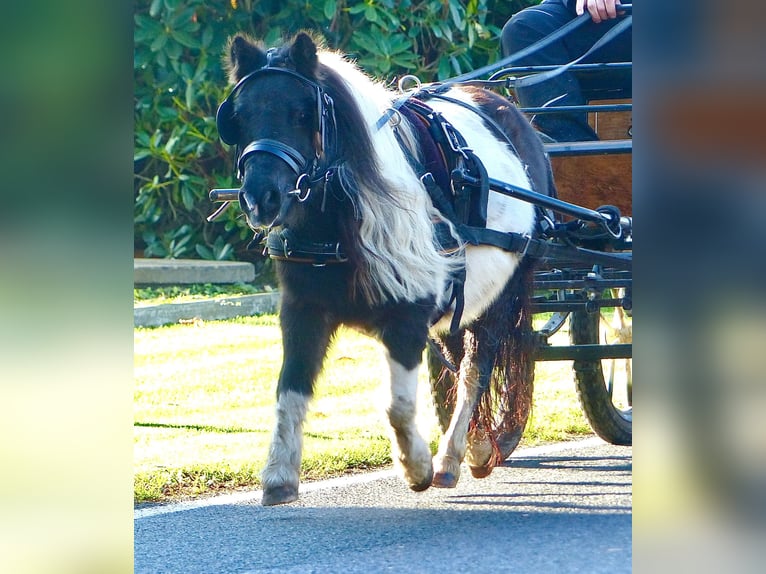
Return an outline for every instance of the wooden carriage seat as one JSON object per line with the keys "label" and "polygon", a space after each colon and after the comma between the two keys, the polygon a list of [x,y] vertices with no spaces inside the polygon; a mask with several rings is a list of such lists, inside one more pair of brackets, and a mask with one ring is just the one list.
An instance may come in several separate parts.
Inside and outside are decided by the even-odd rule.
{"label": "wooden carriage seat", "polygon": [[[563,155],[550,157],[555,181],[560,198],[571,203],[591,208],[596,208],[602,205],[615,205],[623,215],[632,215],[632,153],[627,153],[602,155]],[[602,141],[632,139],[632,115],[630,111],[610,112],[600,112],[588,114],[588,122]],[[610,99],[606,100],[591,100],[588,104],[603,104],[630,103],[631,99]]]}

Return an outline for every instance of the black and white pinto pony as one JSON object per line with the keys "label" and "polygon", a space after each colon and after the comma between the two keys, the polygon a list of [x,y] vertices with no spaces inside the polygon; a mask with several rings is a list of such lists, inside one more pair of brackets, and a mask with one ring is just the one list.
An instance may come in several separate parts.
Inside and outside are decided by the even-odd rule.
{"label": "black and white pinto pony", "polygon": [[[302,429],[315,383],[332,337],[342,323],[376,337],[385,348],[390,378],[390,402],[386,411],[392,428],[393,457],[411,490],[420,491],[432,486],[455,487],[465,458],[476,476],[486,475],[500,459],[481,419],[474,415],[491,378],[517,379],[517,401],[530,401],[532,381],[528,366],[520,369],[521,331],[529,316],[526,304],[531,265],[522,254],[462,241],[452,223],[445,224],[458,248],[445,251],[435,237],[435,226],[446,219],[434,206],[407,154],[421,155],[414,127],[401,115],[383,123],[384,114],[401,95],[369,77],[340,54],[317,47],[317,40],[303,32],[284,45],[267,51],[247,37],[238,34],[228,43],[226,63],[234,89],[218,110],[218,128],[223,141],[237,147],[240,180],[239,203],[252,229],[269,231],[269,250],[275,258],[281,293],[280,318],[284,357],[277,388],[276,423],[263,477],[263,505],[285,504],[297,499],[302,451]],[[505,99],[479,88],[456,87],[445,94],[469,107],[439,98],[427,102],[456,128],[484,165],[490,177],[550,194],[550,171],[539,140],[525,118]],[[435,457],[415,426],[418,372],[430,337],[440,343],[445,364],[453,363],[457,372],[446,372],[446,380],[455,381],[454,410]],[[534,235],[537,217],[533,205],[491,191],[488,201],[487,228]],[[449,288],[459,270],[464,269],[464,303],[458,327],[450,330],[456,303]],[[479,109],[506,133],[500,138],[473,109]]]}

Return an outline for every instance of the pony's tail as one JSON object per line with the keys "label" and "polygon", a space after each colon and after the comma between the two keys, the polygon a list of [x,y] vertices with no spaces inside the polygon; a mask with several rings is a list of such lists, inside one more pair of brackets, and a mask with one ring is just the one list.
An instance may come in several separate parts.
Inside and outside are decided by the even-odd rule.
{"label": "pony's tail", "polygon": [[482,429],[491,442],[493,453],[488,464],[489,469],[504,461],[518,445],[525,429],[532,405],[534,374],[534,343],[532,335],[532,318],[529,299],[532,287],[533,265],[525,259],[514,277],[506,288],[506,292],[488,312],[488,317],[493,323],[500,322],[494,332],[500,336],[488,388],[481,394],[470,425],[471,429]]}
{"label": "pony's tail", "polygon": [[[469,426],[469,434],[474,434],[483,445],[488,441],[492,451],[488,461],[483,459],[481,468],[470,468],[476,477],[486,476],[496,466],[508,457],[519,443],[527,422],[532,403],[534,371],[534,340],[532,336],[532,316],[529,303],[534,267],[531,261],[524,259],[498,299],[471,325],[471,329],[483,340],[480,345],[496,345],[491,365],[479,367],[491,372],[486,387],[479,398]],[[463,331],[454,334],[438,334],[439,347],[429,346],[428,359],[429,377],[437,415],[442,431],[446,432],[455,406],[457,378],[451,369],[459,366],[463,358]]]}

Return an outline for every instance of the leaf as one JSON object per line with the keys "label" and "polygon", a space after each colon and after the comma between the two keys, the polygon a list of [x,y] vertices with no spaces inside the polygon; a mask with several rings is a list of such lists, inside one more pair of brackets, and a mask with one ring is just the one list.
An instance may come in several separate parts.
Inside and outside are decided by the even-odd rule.
{"label": "leaf", "polygon": [[164,148],[165,152],[169,155],[171,155],[173,151],[173,149],[177,143],[179,139],[178,136],[174,135],[168,139]]}
{"label": "leaf", "polygon": [[465,24],[459,11],[459,4],[453,1],[450,1],[449,8],[455,28],[459,30],[462,30]]}
{"label": "leaf", "polygon": [[333,19],[335,15],[337,7],[337,0],[325,0],[324,7],[324,13],[325,17],[329,20]]}
{"label": "leaf", "polygon": [[367,5],[365,12],[365,19],[370,22],[374,23],[378,22],[378,15],[376,10],[373,5]]}
{"label": "leaf", "polygon": [[187,109],[191,110],[194,106],[195,100],[195,95],[194,83],[191,81],[187,81],[185,93],[185,101]]}
{"label": "leaf", "polygon": [[171,42],[167,44],[166,51],[167,56],[173,59],[176,59],[180,58],[183,52],[182,46],[176,42]]}
{"label": "leaf", "polygon": [[168,39],[168,36],[164,34],[159,34],[150,45],[150,50],[153,52],[157,52],[161,50],[166,44]]}
{"label": "leaf", "polygon": [[192,49],[196,49],[199,48],[199,44],[198,40],[186,32],[176,30],[171,34],[176,41],[185,46]]}
{"label": "leaf", "polygon": [[442,57],[444,58],[440,58],[438,68],[438,72],[437,74],[439,79],[442,80],[446,79],[450,76],[450,72],[449,59]]}
{"label": "leaf", "polygon": [[[223,260],[227,259],[231,255],[233,255],[233,247],[229,244],[224,244],[217,252],[215,255],[215,259],[219,260]],[[221,239],[220,235],[218,239]]]}
{"label": "leaf", "polygon": [[353,39],[356,44],[365,51],[372,55],[378,52],[378,48],[374,40],[365,34],[361,32],[356,34]]}
{"label": "leaf", "polygon": [[213,28],[208,26],[203,29],[201,40],[201,47],[205,48],[209,47],[212,41],[213,37]]}
{"label": "leaf", "polygon": [[164,2],[165,6],[168,11],[174,11],[178,5],[179,4],[179,0],[164,0]]}
{"label": "leaf", "polygon": [[156,18],[161,8],[162,0],[152,0],[152,2],[149,11],[149,15],[154,18]]}
{"label": "leaf", "polygon": [[181,185],[181,194],[182,202],[184,206],[187,210],[192,210],[196,203],[196,199],[191,189],[186,185]]}
{"label": "leaf", "polygon": [[134,162],[138,161],[147,157],[152,156],[151,151],[144,148],[134,152]]}
{"label": "leaf", "polygon": [[196,252],[200,255],[200,257],[207,260],[211,260],[215,259],[212,251],[209,247],[200,244],[196,244],[195,247]]}

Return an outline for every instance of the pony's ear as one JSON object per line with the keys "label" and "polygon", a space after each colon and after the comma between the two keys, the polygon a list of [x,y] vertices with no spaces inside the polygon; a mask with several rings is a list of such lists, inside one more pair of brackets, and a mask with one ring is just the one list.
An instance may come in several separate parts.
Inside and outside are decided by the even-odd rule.
{"label": "pony's ear", "polygon": [[266,64],[266,57],[265,53],[258,45],[242,34],[237,34],[229,40],[224,63],[228,71],[229,79],[230,83],[235,83],[251,72],[262,67]]}
{"label": "pony's ear", "polygon": [[301,31],[295,38],[289,52],[290,59],[295,66],[296,71],[307,77],[315,76],[315,72],[318,65],[317,50],[316,44],[309,34]]}

